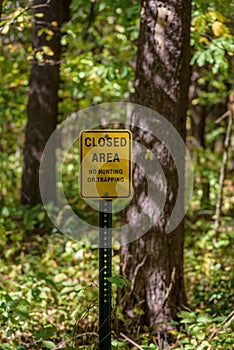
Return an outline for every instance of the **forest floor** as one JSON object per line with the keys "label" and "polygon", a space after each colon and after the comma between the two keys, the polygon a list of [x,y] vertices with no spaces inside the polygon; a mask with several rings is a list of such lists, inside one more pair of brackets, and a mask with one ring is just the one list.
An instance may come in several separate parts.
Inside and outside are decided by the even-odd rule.
{"label": "forest floor", "polygon": [[[57,232],[47,220],[44,212],[38,208],[29,210],[19,206],[15,208],[3,207],[1,214],[0,231],[2,252],[0,262],[0,350],[79,349],[97,349],[98,311],[98,248],[87,241],[74,241]],[[192,221],[188,214],[186,229],[185,262],[184,267],[186,288],[190,309],[180,312],[176,324],[177,329],[172,332],[176,340],[171,349],[220,349],[229,350],[233,349],[234,315],[233,311],[234,299],[233,255],[232,246],[234,229],[228,220],[222,223],[222,230],[216,238],[211,220],[199,213],[199,217]],[[146,326],[144,334],[133,334],[131,339],[137,346],[113,332],[112,341],[112,349],[164,349],[158,338],[150,334]],[[117,249],[113,255],[113,275],[119,275],[119,253]],[[113,285],[113,306],[118,286]],[[113,307],[116,311],[115,318],[121,318],[120,309]]]}

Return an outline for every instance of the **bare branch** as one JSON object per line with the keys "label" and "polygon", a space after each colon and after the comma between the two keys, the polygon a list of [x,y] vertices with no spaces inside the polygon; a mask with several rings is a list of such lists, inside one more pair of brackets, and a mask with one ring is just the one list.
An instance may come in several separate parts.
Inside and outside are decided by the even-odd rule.
{"label": "bare branch", "polygon": [[137,265],[135,271],[134,270],[133,280],[131,282],[131,291],[133,290],[136,278],[139,271],[142,266],[144,265],[147,258],[147,256],[145,255],[141,262]]}
{"label": "bare branch", "polygon": [[233,310],[222,323],[219,329],[215,329],[210,336],[208,340],[210,341],[215,337],[217,333],[223,329],[227,329],[234,320],[234,310]]}
{"label": "bare branch", "polygon": [[[223,118],[224,120],[224,117],[225,113],[228,117],[229,116],[228,122],[225,139],[224,142],[224,150],[222,164],[220,171],[219,184],[219,189],[216,203],[215,220],[215,225],[216,239],[217,239],[220,223],[221,212],[223,196],[223,187],[226,174],[226,171],[228,159],[228,153],[230,142],[232,130],[233,121],[234,115],[231,110],[224,113]],[[231,100],[231,95],[230,97],[230,102]]]}
{"label": "bare branch", "polygon": [[121,332],[120,335],[120,336],[131,344],[135,346],[137,348],[141,350],[145,350],[143,348],[134,341]]}
{"label": "bare branch", "polygon": [[215,121],[215,124],[218,124],[228,116],[229,116],[230,112],[231,111],[227,111]]}

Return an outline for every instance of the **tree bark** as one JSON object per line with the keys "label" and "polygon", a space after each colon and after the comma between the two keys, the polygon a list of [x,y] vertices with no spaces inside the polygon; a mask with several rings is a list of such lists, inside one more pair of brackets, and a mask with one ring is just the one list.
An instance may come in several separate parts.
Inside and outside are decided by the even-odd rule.
{"label": "tree bark", "polygon": [[207,92],[208,84],[203,85],[199,84],[199,79],[202,77],[201,70],[196,64],[192,69],[191,83],[189,90],[189,106],[191,113],[191,136],[194,138],[193,142],[196,146],[200,146],[205,148],[205,127],[206,123],[207,109],[206,105],[202,105],[199,103],[194,105],[194,100],[197,99],[202,92]]}
{"label": "tree bark", "polygon": [[[171,328],[170,323],[175,317],[179,309],[186,305],[186,299],[184,287],[183,268],[184,226],[183,222],[170,234],[165,233],[166,226],[176,199],[178,182],[176,168],[165,146],[151,136],[147,136],[139,130],[134,130],[134,139],[148,146],[160,163],[167,181],[166,201],[163,212],[157,223],[148,231],[146,235],[130,244],[121,246],[121,274],[133,283],[119,292],[119,301],[126,320],[125,328],[132,331],[147,326],[153,331],[157,331],[166,334],[167,330]],[[138,47],[138,54],[137,58],[134,102],[160,112],[177,130],[184,141],[186,136],[186,121],[187,101],[190,71],[189,66],[190,53],[189,44],[189,36],[191,5],[191,1],[185,0],[170,0],[166,1],[150,0],[142,0],[140,32]],[[134,198],[126,213],[126,220],[131,222],[134,206],[142,209],[142,203],[147,195],[146,185],[143,177],[139,179],[140,175],[135,167],[133,178],[138,178],[140,185],[136,186],[133,180],[134,192]],[[140,125],[141,116],[137,116],[138,120]],[[152,214],[148,213],[149,220]]]}
{"label": "tree bark", "polygon": [[[201,70],[196,64],[192,68],[191,82],[189,90],[189,108],[191,112],[191,129],[192,143],[196,148],[199,147],[206,149],[205,134],[206,121],[208,112],[207,106],[199,103],[193,103],[199,96],[202,92],[208,92],[208,84],[203,85],[199,84],[199,79],[202,77]],[[201,204],[204,209],[209,203],[210,191],[210,185],[208,176],[202,178],[202,193]]]}
{"label": "tree bark", "polygon": [[2,16],[3,0],[0,0],[0,21]]}
{"label": "tree bark", "polygon": [[[28,120],[26,128],[26,135],[24,151],[24,159],[22,181],[22,194],[21,199],[23,204],[35,205],[41,203],[41,199],[39,185],[39,166],[43,150],[50,136],[55,129],[57,124],[58,106],[59,73],[61,50],[61,24],[68,19],[70,1],[60,0],[53,0],[49,1],[43,0],[34,0],[33,5],[35,10],[33,35],[32,40],[34,59],[32,65],[29,86],[30,84],[29,98],[27,110],[28,116]],[[50,190],[48,192],[50,195],[48,201],[56,201],[55,168],[55,156],[53,150],[51,153],[51,161],[48,165],[50,169],[50,175],[47,185]],[[45,47],[49,48],[54,54],[52,55]],[[41,18],[37,13],[43,14]]]}
{"label": "tree bark", "polygon": [[223,197],[223,188],[227,170],[228,156],[230,146],[232,130],[234,115],[234,93],[233,91],[230,95],[229,102],[229,107],[227,112],[225,113],[228,117],[227,128],[225,137],[224,142],[224,147],[222,165],[220,170],[219,183],[219,187],[216,204],[215,219],[216,240],[217,238],[218,240],[218,235],[220,226],[221,216]]}

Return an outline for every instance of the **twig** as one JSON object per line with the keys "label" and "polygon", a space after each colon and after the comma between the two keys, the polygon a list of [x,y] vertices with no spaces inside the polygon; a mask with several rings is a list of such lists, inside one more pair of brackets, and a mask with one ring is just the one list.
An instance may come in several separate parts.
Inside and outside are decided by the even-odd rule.
{"label": "twig", "polygon": [[211,340],[215,337],[217,333],[218,333],[223,329],[227,329],[230,325],[231,323],[234,319],[234,310],[233,310],[222,323],[223,324],[221,324],[219,329],[215,329],[210,336],[208,340],[210,341]]}
{"label": "twig", "polygon": [[[14,18],[9,21],[9,23],[10,25],[14,23],[17,19],[18,18],[24,14],[24,13],[29,11],[31,9],[36,10],[36,9],[49,7],[49,6],[51,2],[51,0],[47,0],[47,2],[43,4],[37,5],[30,5],[22,9],[23,10],[19,12]],[[4,28],[6,24],[4,24],[3,27]],[[2,0],[1,2],[1,7],[2,5]],[[1,10],[2,12],[2,9]]]}
{"label": "twig", "polygon": [[[51,1],[52,0],[47,0],[47,2],[43,4],[37,5],[32,5],[31,8],[35,9],[39,8],[48,7],[50,5]],[[27,8],[30,9],[30,7]]]}
{"label": "twig", "polygon": [[138,348],[138,349],[143,350],[145,350],[143,348],[134,341],[121,332],[120,335],[120,336],[131,344]]}
{"label": "twig", "polygon": [[145,255],[141,262],[137,265],[133,275],[133,278],[131,282],[131,291],[133,291],[134,286],[137,275],[140,269],[144,264],[147,258],[147,256]]}
{"label": "twig", "polygon": [[93,332],[86,332],[79,334],[74,337],[77,338],[82,337],[88,335],[95,335],[97,338],[98,334],[99,333]]}
{"label": "twig", "polygon": [[173,285],[175,282],[175,275],[176,269],[174,266],[171,274],[171,278],[169,286],[167,289],[167,291],[163,301],[162,308],[164,307],[167,300],[172,289]]}
{"label": "twig", "polygon": [[122,300],[121,298],[121,303],[123,303],[124,302],[126,298],[130,296],[134,288],[136,278],[138,273],[140,269],[144,264],[147,258],[147,256],[145,255],[141,262],[137,265],[133,274],[133,277],[131,281],[131,286],[129,291],[123,295]]}
{"label": "twig", "polygon": [[230,112],[231,111],[226,111],[225,113],[218,118],[215,122],[215,124],[218,124],[228,116],[229,116]]}
{"label": "twig", "polygon": [[66,345],[67,345],[65,340],[63,339],[62,341],[58,343],[55,349],[58,350],[56,349],[60,349],[66,347]]}
{"label": "twig", "polygon": [[223,320],[222,327],[223,329],[227,329],[234,320],[234,309],[227,317],[224,321]]}
{"label": "twig", "polygon": [[220,171],[219,184],[219,189],[216,203],[215,220],[215,225],[216,239],[218,232],[220,223],[221,211],[223,195],[223,188],[226,172],[228,157],[228,153],[230,142],[232,129],[233,121],[233,115],[231,110],[224,113],[228,115],[229,115],[228,124],[226,132],[226,134],[224,142],[224,150],[222,164]]}
{"label": "twig", "polygon": [[175,282],[175,275],[176,269],[174,266],[171,274],[171,276],[170,283],[168,288],[167,288],[165,296],[160,308],[157,313],[155,317],[156,320],[157,318],[164,307],[167,300],[169,296],[173,286]]}
{"label": "twig", "polygon": [[39,66],[54,66],[59,65],[63,63],[65,63],[65,61],[63,60],[57,60],[59,61],[51,60],[47,59],[47,60],[41,62],[36,60],[37,59],[32,59],[29,61],[33,64],[35,64]]}

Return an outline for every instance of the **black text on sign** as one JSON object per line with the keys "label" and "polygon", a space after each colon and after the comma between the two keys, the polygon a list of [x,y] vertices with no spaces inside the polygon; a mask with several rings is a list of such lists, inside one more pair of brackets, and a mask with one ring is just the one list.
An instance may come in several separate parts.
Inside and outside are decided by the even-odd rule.
{"label": "black text on sign", "polygon": [[96,199],[104,199],[127,198],[131,197],[132,167],[132,135],[130,130],[107,130],[86,130],[81,132],[80,139],[80,193],[83,198]]}

